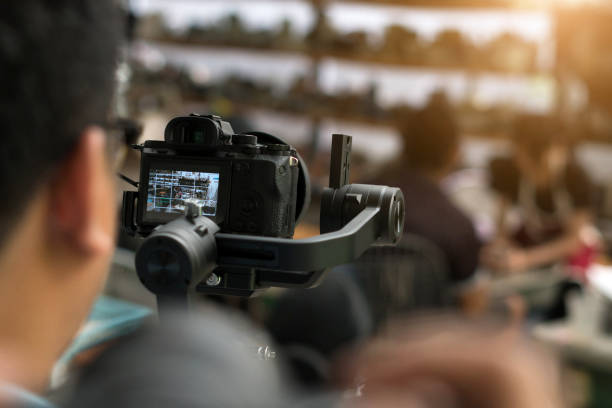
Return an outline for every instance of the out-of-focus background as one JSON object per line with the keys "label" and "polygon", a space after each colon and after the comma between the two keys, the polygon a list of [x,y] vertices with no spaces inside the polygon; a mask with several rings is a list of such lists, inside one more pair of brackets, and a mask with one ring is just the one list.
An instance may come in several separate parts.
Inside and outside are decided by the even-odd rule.
{"label": "out-of-focus background", "polygon": [[[352,181],[396,185],[403,188],[410,214],[421,214],[406,228],[409,235],[402,253],[372,253],[347,271],[373,301],[374,325],[399,311],[450,305],[439,294],[448,292],[452,306],[471,316],[494,314],[520,320],[519,325],[562,355],[567,367],[567,402],[572,406],[610,406],[612,399],[612,338],[607,332],[612,311],[612,271],[609,267],[612,236],[612,2],[599,0],[125,0],[132,35],[118,76],[121,82],[117,114],[139,120],[145,128],[140,140],[163,139],[163,129],[170,118],[192,112],[216,114],[231,122],[237,132],[257,130],[277,135],[296,147],[309,166],[313,184],[313,206],[295,236],[302,237],[318,234],[317,194],[327,184],[331,133],[353,135]],[[149,301],[124,272],[120,253],[107,292],[132,300]],[[410,258],[405,269],[382,273],[389,281],[364,279],[363,270],[401,264],[403,257]],[[284,295],[275,293],[248,312],[258,316]],[[130,154],[124,173],[138,178],[137,154]],[[437,274],[448,284],[433,283],[417,276]],[[460,235],[470,229],[462,222],[468,219],[476,237]],[[412,286],[401,293],[389,287]],[[411,253],[427,260],[416,263]],[[423,206],[433,209],[434,213],[421,212]]]}
{"label": "out-of-focus background", "polygon": [[[609,67],[610,11],[605,2],[572,0],[560,1],[343,1],[321,2],[298,1],[133,0],[128,3],[135,19],[134,36],[128,51],[130,63],[123,74],[130,79],[124,113],[145,123],[144,139],[161,138],[168,118],[189,112],[215,112],[230,120],[237,130],[262,130],[280,136],[297,147],[324,184],[327,165],[325,155],[329,152],[331,133],[340,132],[354,135],[355,171],[373,172],[397,155],[403,143],[395,124],[426,104],[433,92],[443,92],[450,100],[464,137],[461,148],[462,168],[471,170],[463,187],[475,189],[490,158],[507,149],[508,131],[513,120],[522,113],[559,114],[577,127],[577,157],[603,189],[601,208],[602,224],[612,209],[605,193],[612,176],[611,120],[612,94],[607,92]],[[472,209],[483,229],[489,228],[485,215],[490,209],[480,200],[476,200],[485,207]]]}

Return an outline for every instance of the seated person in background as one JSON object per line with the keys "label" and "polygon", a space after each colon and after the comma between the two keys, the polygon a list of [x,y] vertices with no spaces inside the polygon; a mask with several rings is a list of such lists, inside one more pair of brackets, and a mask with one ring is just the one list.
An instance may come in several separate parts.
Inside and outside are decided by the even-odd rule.
{"label": "seated person in background", "polygon": [[[443,307],[449,304],[443,293],[455,283],[463,282],[473,275],[478,264],[480,244],[471,221],[447,197],[437,184],[452,170],[457,161],[459,146],[459,135],[451,110],[443,94],[436,94],[426,108],[419,112],[401,129],[405,147],[400,157],[385,170],[374,183],[401,187],[406,199],[405,231],[410,237],[405,236],[400,248],[372,248],[356,263],[346,268],[335,268],[320,286],[311,290],[291,290],[281,295],[267,322],[267,327],[277,342],[284,347],[285,354],[291,354],[292,365],[301,381],[310,386],[321,383],[326,377],[329,363],[338,351],[366,338],[386,324],[390,318],[419,310]],[[352,290],[353,281],[344,277],[344,271],[356,278],[361,290]],[[461,293],[461,301],[468,302],[467,293]]]}
{"label": "seated person in background", "polygon": [[[591,181],[581,166],[574,160],[570,146],[558,122],[552,118],[534,115],[524,115],[516,121],[513,138],[513,158],[496,158],[490,163],[491,187],[500,194],[501,202],[497,236],[483,253],[483,263],[492,269],[504,272],[522,271],[564,261],[583,270],[591,261],[598,245],[597,233],[591,226],[594,189]],[[519,210],[521,221],[518,228],[512,230],[508,224],[508,210],[513,207]]]}
{"label": "seated person in background", "polygon": [[450,271],[450,281],[457,282],[470,278],[474,273],[478,264],[480,244],[471,220],[457,207],[449,199],[439,186],[440,181],[456,167],[459,156],[460,136],[453,112],[444,94],[435,93],[426,107],[417,113],[406,123],[400,129],[403,141],[403,149],[399,158],[386,169],[378,178],[381,184],[400,187],[406,199],[404,232],[421,236],[431,241],[445,254]]}
{"label": "seated person in background", "polygon": [[[455,168],[459,157],[460,135],[452,109],[443,93],[435,93],[431,98],[427,106],[408,118],[400,129],[403,141],[403,150],[397,159],[382,172],[373,183],[400,187],[405,197],[405,212],[404,233],[411,237],[405,237],[400,246],[412,246],[412,237],[420,241],[416,245],[428,250],[429,258],[435,258],[445,267],[444,285],[453,288],[464,287],[458,300],[472,311],[472,306],[479,311],[484,307],[481,296],[476,296],[475,286],[465,284],[475,273],[479,259],[480,243],[472,222],[449,198],[438,184]],[[370,273],[362,274],[367,281],[364,285],[366,292],[369,286],[392,285],[377,296],[388,298],[385,302],[393,302],[394,298],[414,299],[414,293],[401,293],[402,290],[412,290],[402,283],[408,272],[402,267],[399,271],[390,272],[390,276],[374,276]],[[371,260],[376,264],[376,257],[384,257],[388,261],[393,254],[374,253]],[[424,304],[418,308],[431,306],[435,307],[442,306]],[[419,275],[431,275],[427,270]],[[424,268],[416,266],[415,270]]]}

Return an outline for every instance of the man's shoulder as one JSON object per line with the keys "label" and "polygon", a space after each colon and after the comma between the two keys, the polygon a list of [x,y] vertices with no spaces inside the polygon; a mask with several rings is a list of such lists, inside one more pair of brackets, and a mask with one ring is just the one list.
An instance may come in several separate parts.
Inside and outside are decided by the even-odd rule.
{"label": "man's shoulder", "polygon": [[110,349],[88,368],[84,372],[77,384],[72,406],[172,406],[176,407],[199,406],[263,406],[270,407],[283,406],[286,391],[280,369],[274,360],[262,360],[258,353],[258,347],[268,345],[268,338],[244,320],[233,315],[208,309],[204,312],[187,314],[176,313],[166,316],[164,321],[159,325],[131,336]]}

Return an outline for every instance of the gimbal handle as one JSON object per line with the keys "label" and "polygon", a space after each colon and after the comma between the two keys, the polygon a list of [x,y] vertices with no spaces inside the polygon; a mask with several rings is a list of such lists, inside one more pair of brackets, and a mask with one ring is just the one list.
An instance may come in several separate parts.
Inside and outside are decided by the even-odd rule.
{"label": "gimbal handle", "polygon": [[248,296],[260,289],[271,287],[310,287],[316,284],[327,268],[350,262],[358,258],[370,245],[394,245],[399,241],[403,230],[403,195],[399,189],[382,186],[360,185],[348,185],[336,190],[326,190],[321,210],[323,215],[335,208],[337,215],[347,222],[338,229],[314,237],[296,240],[279,238],[217,233],[218,227],[209,219],[203,216],[191,219],[182,217],[160,227],[146,239],[136,254],[136,269],[143,284],[155,294],[184,294],[196,285],[198,291],[213,294],[228,294]]}

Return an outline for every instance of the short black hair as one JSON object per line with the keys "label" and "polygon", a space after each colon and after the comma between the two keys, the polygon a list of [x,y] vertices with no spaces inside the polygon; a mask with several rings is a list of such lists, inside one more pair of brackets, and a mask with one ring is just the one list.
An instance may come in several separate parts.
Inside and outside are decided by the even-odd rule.
{"label": "short black hair", "polygon": [[118,10],[113,0],[3,0],[0,4],[0,82],[2,91],[0,95],[0,187],[2,203],[0,209],[0,245],[32,195],[52,171],[73,149],[84,129],[89,125],[106,123],[114,93],[115,72],[122,32]]}
{"label": "short black hair", "polygon": [[525,113],[517,116],[513,122],[512,135],[512,142],[517,146],[531,158],[531,160],[538,162],[543,159],[544,154],[554,145],[570,145],[560,119],[554,115],[530,114]]}
{"label": "short black hair", "polygon": [[416,112],[401,126],[400,131],[402,135],[403,144],[402,167],[418,171],[434,171],[442,169],[449,165],[459,147],[460,139],[458,126],[453,109],[443,92],[435,92],[431,97],[427,105],[422,109]]}

